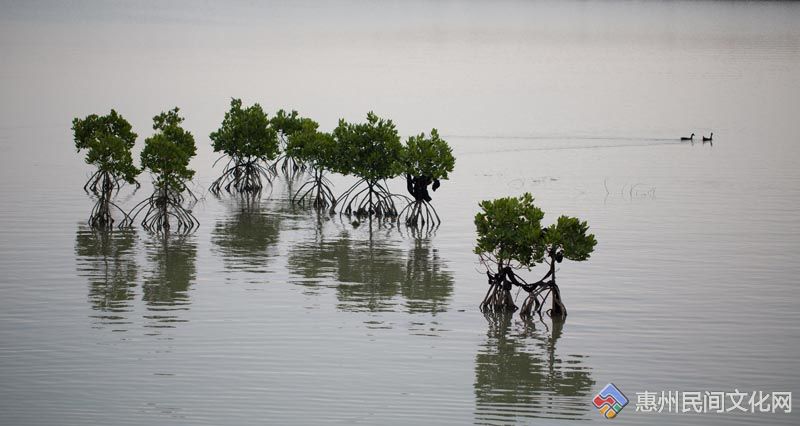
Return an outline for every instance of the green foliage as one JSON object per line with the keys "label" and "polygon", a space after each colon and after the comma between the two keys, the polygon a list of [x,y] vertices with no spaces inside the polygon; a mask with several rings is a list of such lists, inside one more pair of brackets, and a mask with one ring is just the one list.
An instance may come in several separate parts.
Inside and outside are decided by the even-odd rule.
{"label": "green foliage", "polygon": [[474,252],[481,255],[486,254],[505,266],[512,262],[516,262],[521,266],[530,267],[543,258],[544,252],[542,243],[541,221],[545,213],[533,204],[533,198],[529,192],[518,198],[510,197],[480,202],[481,211],[475,216],[475,224],[477,228],[478,238]]}
{"label": "green foliage", "polygon": [[277,133],[270,125],[270,121],[266,114],[258,103],[243,109],[241,99],[231,99],[231,109],[226,113],[220,128],[209,135],[213,143],[214,152],[223,152],[234,159],[247,159],[254,158],[262,160],[271,160],[277,157],[279,150]]}
{"label": "green foliage", "polygon": [[314,168],[324,170],[330,170],[335,169],[340,162],[340,151],[336,142],[330,133],[318,132],[315,125],[307,124],[305,128],[294,133],[288,138],[286,149],[286,154],[303,162],[311,164]]}
{"label": "green foliage", "polygon": [[588,260],[597,243],[593,234],[588,234],[589,224],[574,217],[562,216],[553,224],[546,228],[541,227],[543,212],[533,204],[533,198],[528,192],[518,198],[510,197],[480,202],[482,210],[475,218],[478,235],[478,241],[474,251],[479,255],[487,254],[503,264],[513,261],[525,267],[530,267],[543,261],[545,254],[555,257],[560,262],[559,254],[568,259],[576,261]]}
{"label": "green foliage", "polygon": [[386,120],[379,117],[370,111],[367,116],[367,122],[354,124],[341,120],[333,133],[334,138],[338,143],[341,149],[340,161],[336,164],[335,171],[346,175],[353,174],[369,182],[373,182],[394,177],[402,172],[401,158],[403,147],[394,124],[391,120]]}
{"label": "green foliage", "polygon": [[163,112],[153,118],[155,134],[145,140],[145,147],[141,154],[141,160],[142,168],[150,171],[155,177],[154,185],[158,188],[181,192],[185,189],[185,181],[190,180],[194,175],[194,171],[188,168],[189,162],[196,153],[196,148],[193,135],[181,127],[181,123],[184,119],[178,115],[179,110],[177,107],[167,112]]}
{"label": "green foliage", "polygon": [[548,245],[550,250],[555,251],[562,249],[563,256],[568,259],[575,261],[583,261],[589,259],[590,255],[593,251],[594,247],[597,243],[593,234],[587,234],[589,227],[586,221],[581,221],[577,218],[565,216],[560,216],[556,222],[544,230],[544,241]]}
{"label": "green foliage", "polygon": [[436,129],[432,129],[429,138],[423,132],[419,135],[410,137],[407,141],[403,154],[403,162],[405,169],[405,173],[414,176],[426,176],[433,180],[442,179],[447,179],[449,174],[454,168],[455,160],[452,154],[452,150],[446,141],[441,139]]}
{"label": "green foliage", "polygon": [[115,179],[119,179],[131,184],[135,183],[135,178],[140,172],[133,164],[131,150],[138,135],[133,132],[130,123],[112,109],[109,115],[101,116],[91,114],[84,119],[74,118],[73,123],[74,142],[78,151],[86,150],[86,163],[96,166],[100,172],[107,173]]}
{"label": "green foliage", "polygon": [[299,116],[297,111],[293,110],[291,113],[287,113],[282,109],[277,112],[270,121],[272,128],[287,139],[297,132],[306,131],[312,127],[314,131],[318,128],[318,124],[314,121],[308,118],[304,118]]}

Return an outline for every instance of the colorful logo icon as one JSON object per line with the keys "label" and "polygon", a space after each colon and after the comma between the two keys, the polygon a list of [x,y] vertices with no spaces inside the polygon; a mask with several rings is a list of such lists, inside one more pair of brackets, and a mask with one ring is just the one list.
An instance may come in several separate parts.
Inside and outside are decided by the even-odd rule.
{"label": "colorful logo icon", "polygon": [[628,404],[629,400],[625,396],[613,383],[609,383],[593,398],[593,405],[601,411],[599,412],[609,419],[613,418],[618,415],[621,410]]}

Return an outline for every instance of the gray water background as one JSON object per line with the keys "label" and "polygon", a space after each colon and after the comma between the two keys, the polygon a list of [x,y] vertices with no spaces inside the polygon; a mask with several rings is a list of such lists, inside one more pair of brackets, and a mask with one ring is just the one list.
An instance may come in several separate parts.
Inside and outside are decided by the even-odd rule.
{"label": "gray water background", "polygon": [[[137,2],[101,5],[79,2],[1,2],[0,7],[0,339],[0,425],[169,424],[549,424],[579,420],[605,422],[589,402],[608,381],[617,384],[633,401],[615,421],[621,424],[798,424],[798,415],[645,415],[634,411],[636,391],[800,391],[798,287],[800,244],[799,205],[800,7],[792,2],[309,2],[275,3]],[[286,202],[288,185],[281,180],[250,214],[235,199],[206,196],[193,210],[202,225],[193,235],[164,242],[140,229],[102,237],[85,228],[91,202],[80,189],[91,170],[74,150],[70,129],[71,118],[116,109],[134,124],[140,150],[154,114],[178,105],[198,143],[196,188],[202,192],[219,172],[207,135],[218,126],[232,96],[270,109],[294,108],[331,130],[340,117],[357,122],[370,110],[393,119],[405,137],[437,127],[454,148],[457,169],[433,196],[443,224],[433,235],[415,235],[406,229],[357,227],[338,217],[325,221]],[[570,315],[565,324],[486,318],[476,309],[487,287],[474,254],[474,218],[479,200],[532,192],[548,223],[563,213],[587,219],[599,243],[589,262],[560,264],[559,280]],[[677,141],[691,133],[714,134],[714,145]],[[147,184],[137,194],[122,193],[122,204],[129,207],[148,193]],[[335,179],[339,193],[353,180]],[[399,193],[404,182],[389,183]]]}

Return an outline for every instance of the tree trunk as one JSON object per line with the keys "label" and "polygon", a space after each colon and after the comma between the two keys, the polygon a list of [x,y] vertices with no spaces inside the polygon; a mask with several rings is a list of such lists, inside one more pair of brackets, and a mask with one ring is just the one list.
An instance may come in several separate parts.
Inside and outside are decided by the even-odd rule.
{"label": "tree trunk", "polygon": [[550,271],[552,283],[552,305],[550,314],[552,318],[559,318],[561,319],[566,318],[567,314],[566,308],[562,301],[559,288],[556,283],[555,266],[556,261],[555,257],[551,255],[550,258],[551,259],[550,266]]}

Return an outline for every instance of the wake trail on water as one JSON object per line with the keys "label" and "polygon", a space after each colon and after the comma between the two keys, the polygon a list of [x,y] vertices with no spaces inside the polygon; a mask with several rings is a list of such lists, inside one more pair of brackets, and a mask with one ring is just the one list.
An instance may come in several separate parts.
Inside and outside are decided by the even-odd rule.
{"label": "wake trail on water", "polygon": [[[496,142],[505,140],[515,144],[517,146],[504,148],[495,144],[488,150],[459,152],[463,155],[493,153],[536,151],[570,150],[577,149],[595,149],[629,147],[640,147],[674,145],[683,145],[689,143],[675,138],[649,138],[624,136],[620,137],[604,136],[523,136],[519,135],[503,136],[479,135],[461,135],[452,134],[444,136],[456,140],[460,139],[483,140]],[[536,144],[532,146],[520,146],[518,142],[530,141]],[[540,146],[547,142],[563,142],[563,144],[548,146]],[[596,143],[601,141],[606,143]]]}

